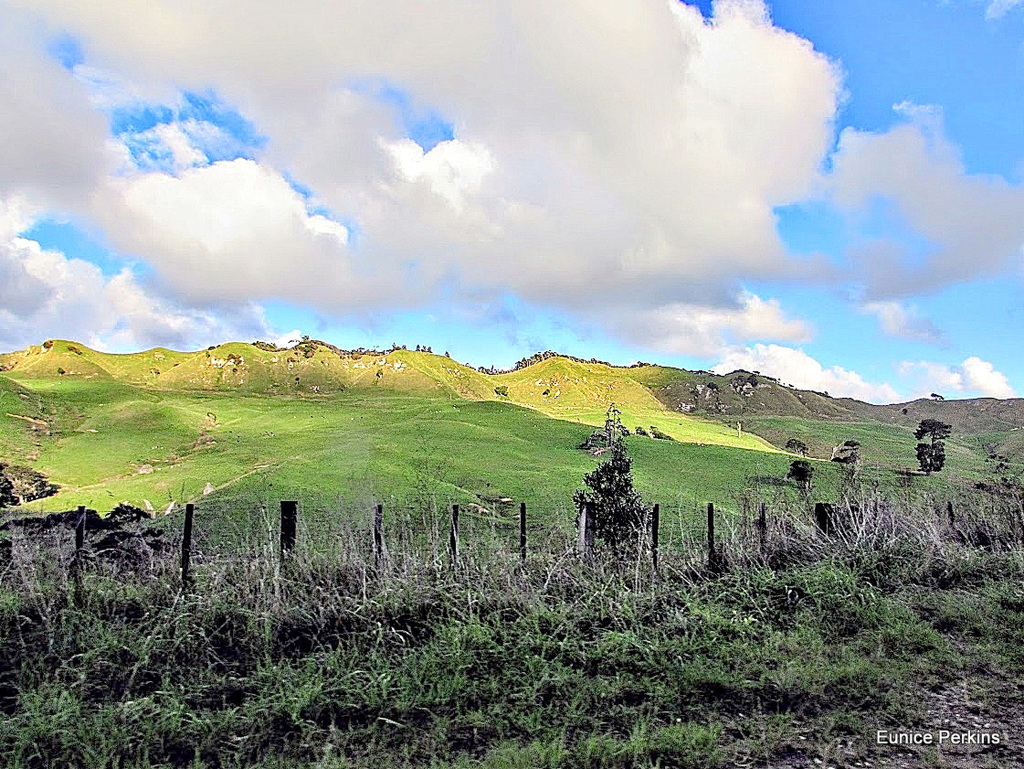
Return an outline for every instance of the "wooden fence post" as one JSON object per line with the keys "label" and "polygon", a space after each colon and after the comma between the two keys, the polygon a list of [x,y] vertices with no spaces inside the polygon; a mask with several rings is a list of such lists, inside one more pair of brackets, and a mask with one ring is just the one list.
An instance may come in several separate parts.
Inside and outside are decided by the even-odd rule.
{"label": "wooden fence post", "polygon": [[76,523],[75,546],[75,554],[76,564],[80,564],[83,556],[84,544],[84,536],[87,511],[85,505],[80,505],[77,509],[78,517]]}
{"label": "wooden fence post", "polygon": [[585,542],[588,556],[593,553],[596,528],[594,502],[586,503],[585,510],[586,523],[585,532]]}
{"label": "wooden fence post", "polygon": [[587,504],[585,501],[580,507],[578,511],[577,522],[577,548],[579,555],[586,558],[586,529],[587,521],[586,510]]}
{"label": "wooden fence post", "polygon": [[373,521],[373,544],[375,568],[380,569],[383,557],[384,550],[383,537],[383,504],[379,503],[375,506]]}
{"label": "wooden fence post", "polygon": [[183,589],[187,589],[189,585],[189,579],[191,548],[193,530],[194,514],[194,503],[187,503],[185,509],[185,515],[181,554],[181,581]]}
{"label": "wooden fence post", "polygon": [[708,559],[708,566],[710,570],[715,571],[718,567],[718,559],[715,546],[715,534],[714,503],[707,503],[707,537]]}
{"label": "wooden fence post", "polygon": [[831,533],[833,526],[833,520],[834,510],[831,504],[820,502],[816,502],[814,510],[815,520],[818,531],[822,534],[827,536]]}
{"label": "wooden fence post", "polygon": [[594,537],[592,503],[585,500],[580,509],[578,519],[578,551],[583,558],[589,558],[592,550]]}
{"label": "wooden fence post", "polygon": [[526,503],[522,501],[520,505],[519,522],[519,543],[520,561],[525,563],[527,554],[527,540],[526,517]]}
{"label": "wooden fence post", "polygon": [[452,504],[452,512],[450,532],[450,552],[453,564],[457,563],[459,556],[459,506],[456,504]]}
{"label": "wooden fence post", "polygon": [[80,505],[77,509],[78,516],[76,521],[75,536],[75,554],[71,569],[73,579],[75,587],[75,592],[76,598],[80,597],[81,581],[81,574],[83,566],[84,548],[84,539],[86,516],[86,506]]}
{"label": "wooden fence post", "polygon": [[757,524],[759,540],[759,548],[762,553],[765,551],[766,545],[767,526],[766,511],[766,503],[760,502],[759,509],[758,524]]}
{"label": "wooden fence post", "polygon": [[280,549],[280,553],[282,560],[289,556],[294,549],[296,542],[297,516],[297,501],[281,501]]}
{"label": "wooden fence post", "polygon": [[651,541],[652,565],[654,572],[658,572],[659,562],[659,539],[660,517],[660,505],[655,502],[653,509],[651,527]]}

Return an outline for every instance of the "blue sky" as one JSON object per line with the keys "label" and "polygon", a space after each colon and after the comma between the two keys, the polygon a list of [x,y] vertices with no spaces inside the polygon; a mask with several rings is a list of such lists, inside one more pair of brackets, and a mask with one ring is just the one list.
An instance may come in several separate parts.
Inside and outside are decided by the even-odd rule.
{"label": "blue sky", "polygon": [[1019,339],[1024,331],[1024,2],[951,0],[813,2],[801,0],[612,4],[597,9],[573,0],[538,8],[440,2],[431,18],[409,19],[401,3],[384,0],[366,14],[327,13],[315,2],[290,11],[257,1],[244,19],[217,8],[172,20],[145,9],[127,26],[116,3],[101,0],[86,8],[0,7],[0,20],[12,33],[0,65],[20,75],[5,96],[11,116],[0,125],[0,234],[0,348],[12,349],[60,335],[115,351],[309,334],[346,347],[426,344],[473,364],[503,366],[545,347],[625,364],[639,359],[722,371],[743,365],[795,384],[882,403],[925,395],[1013,397],[1024,391]]}

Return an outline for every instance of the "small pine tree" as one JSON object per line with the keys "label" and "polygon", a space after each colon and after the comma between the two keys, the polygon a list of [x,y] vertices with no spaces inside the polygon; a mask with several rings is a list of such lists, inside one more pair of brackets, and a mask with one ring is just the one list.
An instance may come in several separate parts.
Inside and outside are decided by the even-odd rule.
{"label": "small pine tree", "polygon": [[581,510],[588,501],[592,506],[595,538],[608,545],[613,553],[620,554],[634,538],[644,519],[644,508],[642,500],[634,485],[632,474],[632,460],[627,456],[625,442],[620,438],[612,442],[611,457],[585,476],[584,483],[589,489],[577,490],[572,497],[577,510]]}
{"label": "small pine tree", "polygon": [[921,421],[914,435],[917,440],[921,441],[926,437],[930,439],[930,443],[920,442],[916,446],[916,454],[920,467],[927,475],[941,470],[945,462],[945,449],[944,442],[951,434],[951,425],[935,419],[926,419]]}

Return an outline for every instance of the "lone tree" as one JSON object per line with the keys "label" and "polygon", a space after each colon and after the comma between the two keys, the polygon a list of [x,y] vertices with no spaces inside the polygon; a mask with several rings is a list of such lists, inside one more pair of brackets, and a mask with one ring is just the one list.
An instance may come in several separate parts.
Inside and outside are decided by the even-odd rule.
{"label": "lone tree", "polygon": [[613,553],[620,554],[626,545],[634,539],[637,531],[641,527],[644,516],[644,507],[639,494],[635,489],[632,474],[632,460],[627,456],[625,443],[620,436],[612,444],[610,458],[584,477],[584,484],[590,488],[574,491],[573,500],[577,510],[582,510],[587,503],[591,503],[595,537],[609,546]]}
{"label": "lone tree", "polygon": [[785,445],[786,450],[797,453],[805,457],[808,455],[808,446],[802,441],[796,438],[790,438]]}
{"label": "lone tree", "polygon": [[788,472],[786,478],[794,480],[802,491],[810,491],[814,469],[807,460],[794,460],[791,464]]}
{"label": "lone tree", "polygon": [[[920,467],[927,475],[941,470],[945,461],[945,446],[944,442],[951,434],[951,425],[938,420],[929,418],[921,421],[914,435],[919,442],[916,447],[916,454]],[[922,442],[927,437],[931,442]]]}

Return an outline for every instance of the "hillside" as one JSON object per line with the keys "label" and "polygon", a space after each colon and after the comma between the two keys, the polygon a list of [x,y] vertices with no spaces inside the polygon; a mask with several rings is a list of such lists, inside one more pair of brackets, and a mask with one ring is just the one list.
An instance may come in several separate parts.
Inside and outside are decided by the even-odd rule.
{"label": "hillside", "polygon": [[[130,354],[108,354],[68,340],[52,340],[20,351],[0,355],[0,368],[16,380],[62,379],[109,380],[151,389],[182,391],[214,391],[315,396],[352,390],[370,390],[471,400],[497,400],[528,407],[552,417],[599,426],[612,403],[623,412],[623,423],[631,429],[656,427],[677,440],[767,450],[784,446],[789,437],[806,437],[814,455],[830,454],[829,437],[815,435],[814,422],[867,424],[897,429],[886,434],[900,442],[924,418],[937,418],[952,424],[956,438],[970,440],[973,449],[1019,457],[1024,449],[1024,399],[919,400],[900,404],[876,405],[783,385],[779,380],[756,372],[737,371],[724,375],[649,364],[622,367],[545,352],[520,361],[512,372],[486,373],[434,353],[402,349],[348,351],[311,339],[285,350],[266,344],[229,343],[190,353],[158,348]],[[780,420],[801,426],[794,435],[785,435]]]}
{"label": "hillside", "polygon": [[[370,495],[381,478],[407,496],[445,463],[463,474],[441,484],[446,494],[483,500],[538,490],[552,500],[563,499],[594,460],[575,448],[615,405],[629,431],[658,429],[678,443],[636,435],[628,440],[648,489],[671,487],[681,497],[703,490],[724,496],[746,476],[781,478],[790,459],[781,449],[791,437],[805,442],[812,458],[828,460],[834,447],[850,439],[860,442],[864,468],[872,478],[892,479],[892,470],[915,466],[913,429],[922,418],[935,417],[954,424],[954,434],[947,447],[948,477],[988,478],[990,453],[1024,457],[1024,400],[921,401],[879,406],[789,387],[751,371],[718,375],[647,364],[621,367],[544,352],[520,362],[513,371],[487,373],[433,353],[402,349],[346,351],[311,339],[286,350],[266,344],[228,343],[192,353],[156,348],[123,356],[96,351],[73,341],[54,340],[0,357],[0,458],[41,469],[63,486],[62,498],[98,503],[101,498],[165,501],[192,498],[206,490],[235,494],[273,483],[309,492],[324,485]],[[817,472],[826,485],[840,469],[823,461]],[[560,468],[554,481],[543,468]]]}
{"label": "hillside", "polygon": [[497,400],[531,408],[551,417],[602,426],[608,407],[615,403],[629,429],[656,427],[677,440],[767,451],[778,450],[763,440],[710,420],[670,409],[630,369],[553,357],[509,373],[487,374],[443,356],[402,349],[386,351],[345,351],[311,340],[287,349],[275,349],[261,344],[229,343],[194,352],[176,352],[160,349],[121,355],[102,353],[68,340],[55,340],[0,357],[0,369],[17,380],[111,380],[155,390],[240,392],[250,394],[283,394],[313,397],[347,391],[378,391],[471,400]]}

